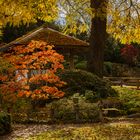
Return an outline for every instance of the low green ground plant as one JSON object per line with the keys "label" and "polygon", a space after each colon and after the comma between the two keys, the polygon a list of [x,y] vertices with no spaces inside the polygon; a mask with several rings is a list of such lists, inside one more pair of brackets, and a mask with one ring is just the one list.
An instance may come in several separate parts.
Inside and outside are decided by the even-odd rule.
{"label": "low green ground plant", "polygon": [[66,97],[57,101],[55,101],[46,106],[48,107],[46,108],[50,108],[53,112],[52,117],[52,121],[55,121],[63,123],[65,122],[68,123],[70,122],[75,123],[94,122],[98,122],[101,121],[102,118],[100,116],[100,110],[97,104],[93,103],[91,103],[87,102],[84,96],[80,96],[77,92],[77,94],[75,94],[71,97],[67,98]]}
{"label": "low green ground plant", "polygon": [[130,87],[121,87],[116,86],[112,87],[119,93],[119,99],[122,103],[123,107],[122,105],[122,108],[126,113],[127,114],[140,113],[140,90],[134,89],[133,87],[133,89]]}

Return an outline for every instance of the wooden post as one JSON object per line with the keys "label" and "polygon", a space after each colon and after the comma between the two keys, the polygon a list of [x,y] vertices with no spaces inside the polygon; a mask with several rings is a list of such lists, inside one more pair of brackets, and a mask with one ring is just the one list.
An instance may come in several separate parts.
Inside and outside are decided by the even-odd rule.
{"label": "wooden post", "polygon": [[50,112],[50,118],[51,122],[54,122],[55,118],[55,111],[53,107],[51,107]]}
{"label": "wooden post", "polygon": [[73,70],[74,68],[74,55],[72,51],[70,50],[69,60],[70,64],[70,70]]}
{"label": "wooden post", "polygon": [[139,85],[140,81],[138,78],[138,82],[137,89],[139,89]]}
{"label": "wooden post", "polygon": [[121,77],[120,82],[120,86],[123,87],[123,79]]}
{"label": "wooden post", "polygon": [[[31,71],[32,70],[28,69],[27,76],[27,85],[29,85],[29,90],[31,90],[31,86],[29,81],[31,77]],[[31,108],[29,107],[27,111],[27,121],[29,124],[30,120],[30,118],[32,113],[31,109],[32,111],[32,107]],[[28,100],[31,106],[32,106],[32,105],[30,97]]]}
{"label": "wooden post", "polygon": [[104,121],[103,110],[103,103],[101,99],[98,101],[99,113],[99,118],[102,123]]}
{"label": "wooden post", "polygon": [[78,98],[74,97],[76,98],[73,98],[74,107],[75,115],[76,123],[79,122],[79,102]]}

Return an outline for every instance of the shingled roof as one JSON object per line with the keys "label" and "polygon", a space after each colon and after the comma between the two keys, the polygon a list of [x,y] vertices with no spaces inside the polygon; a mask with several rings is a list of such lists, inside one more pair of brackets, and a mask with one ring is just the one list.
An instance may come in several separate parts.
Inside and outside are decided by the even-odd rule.
{"label": "shingled roof", "polygon": [[42,26],[38,28],[39,29],[34,30],[19,38],[1,47],[0,48],[0,52],[6,51],[10,48],[18,45],[22,45],[27,44],[32,40],[40,40],[45,41],[57,47],[63,47],[65,49],[70,48],[74,48],[78,49],[79,47],[84,48],[86,48],[87,49],[89,45],[87,42],[83,41],[73,37],[66,35],[65,35],[62,33],[52,29],[45,26]]}

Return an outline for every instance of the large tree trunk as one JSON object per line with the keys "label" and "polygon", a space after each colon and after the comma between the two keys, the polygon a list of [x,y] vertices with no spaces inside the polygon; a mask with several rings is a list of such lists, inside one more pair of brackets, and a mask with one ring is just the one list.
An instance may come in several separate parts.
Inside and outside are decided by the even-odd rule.
{"label": "large tree trunk", "polygon": [[104,51],[106,40],[106,32],[107,14],[107,8],[108,0],[91,0],[91,8],[93,8],[95,14],[92,19],[91,22],[91,27],[90,44],[90,49],[88,57],[88,66],[87,64],[88,69],[90,72],[94,73],[100,77],[103,77],[103,69],[104,55]]}

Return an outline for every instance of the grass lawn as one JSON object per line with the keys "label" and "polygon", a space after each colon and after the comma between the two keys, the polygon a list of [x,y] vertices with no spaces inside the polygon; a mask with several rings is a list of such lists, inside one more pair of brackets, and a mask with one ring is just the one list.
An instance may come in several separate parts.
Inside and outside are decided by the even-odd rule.
{"label": "grass lawn", "polygon": [[[39,134],[38,135],[29,137],[29,138],[25,140],[140,140],[140,124],[125,122],[118,122],[116,123],[97,124],[73,125],[69,125],[55,126],[53,130],[49,130],[46,132]],[[23,138],[19,138],[16,140],[24,140]]]}
{"label": "grass lawn", "polygon": [[116,86],[112,86],[112,88],[113,88],[119,92],[120,93],[127,92],[131,93],[129,92],[134,93],[140,94],[140,87],[138,90],[136,86],[122,86],[124,87]]}

